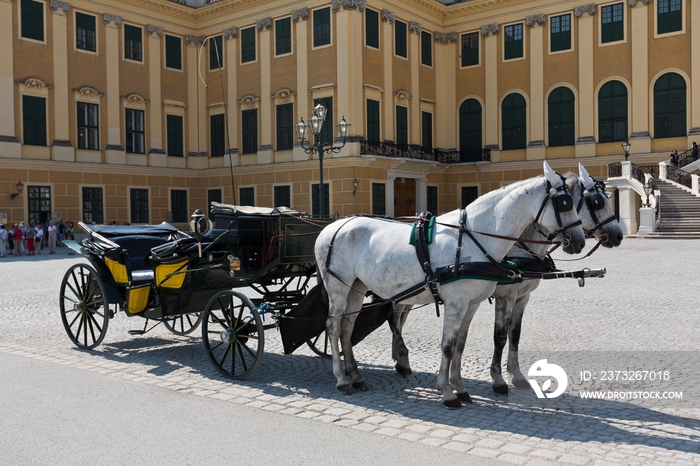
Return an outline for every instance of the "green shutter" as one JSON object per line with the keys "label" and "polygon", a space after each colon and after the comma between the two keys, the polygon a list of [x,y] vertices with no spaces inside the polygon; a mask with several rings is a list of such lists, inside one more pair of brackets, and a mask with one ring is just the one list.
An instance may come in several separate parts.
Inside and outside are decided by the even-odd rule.
{"label": "green shutter", "polygon": [[44,3],[31,0],[22,0],[21,5],[21,37],[42,41],[44,40]]}
{"label": "green shutter", "polygon": [[661,34],[678,31],[682,31],[682,0],[658,0],[657,5],[657,16],[658,34]]}
{"label": "green shutter", "polygon": [[22,95],[23,105],[23,140],[24,144],[29,145],[47,146],[46,121],[46,98],[37,97]]}
{"label": "green shutter", "polygon": [[432,118],[432,114],[427,112],[421,112],[422,128],[422,148],[426,151],[431,151],[433,147],[433,141]]}
{"label": "green shutter", "polygon": [[241,62],[243,63],[255,61],[256,57],[255,28],[251,27],[252,28],[243,29],[241,32]]}
{"label": "green shutter", "polygon": [[574,94],[569,88],[561,87],[554,90],[550,95],[548,101],[549,146],[553,147],[558,146],[573,145],[575,137],[574,132],[575,112],[574,107]]}
{"label": "green shutter", "polygon": [[460,132],[460,162],[466,162],[481,161],[482,141],[482,108],[480,103],[475,99],[469,99],[460,106],[459,114]]}
{"label": "green shutter", "polygon": [[173,115],[167,115],[167,154],[171,156],[183,157],[183,119],[181,116]]}
{"label": "green shutter", "polygon": [[552,17],[550,21],[551,39],[551,51],[553,52],[567,50],[571,50],[571,15],[567,14],[564,15]]}
{"label": "green shutter", "polygon": [[479,64],[479,33],[476,32],[462,35],[462,49],[461,66],[465,67]]}
{"label": "green shutter", "polygon": [[408,145],[408,128],[407,107],[397,106],[396,109],[396,145]]}
{"label": "green shutter", "polygon": [[223,41],[222,36],[217,36],[209,41],[209,69],[212,70],[223,68],[224,64],[223,53]]}
{"label": "green shutter", "polygon": [[509,150],[522,149],[526,148],[526,103],[524,98],[519,94],[514,93],[507,96],[504,100],[502,106],[502,128],[503,150]]}
{"label": "green shutter", "polygon": [[289,150],[293,149],[294,143],[293,103],[287,104],[276,106],[277,144],[277,150]]}
{"label": "green shutter", "polygon": [[602,43],[606,43],[623,40],[624,36],[624,26],[623,5],[622,3],[601,7],[601,39]]}
{"label": "green shutter", "polygon": [[422,30],[421,35],[421,64],[428,66],[432,66],[432,35]]}
{"label": "green shutter", "polygon": [[380,142],[380,106],[378,101],[371,100],[367,100],[367,141],[370,142],[376,143]]}
{"label": "green shutter", "polygon": [[174,69],[181,70],[182,66],[181,39],[178,37],[166,35],[166,67]]}
{"label": "green shutter", "polygon": [[330,21],[330,7],[313,11],[313,46],[315,47],[331,44]]}
{"label": "green shutter", "polygon": [[659,78],[655,84],[654,89],[654,104],[655,138],[678,137],[686,136],[686,122],[687,118],[686,111],[687,107],[686,96],[686,84],[684,79],[679,75],[675,73],[667,73]]}
{"label": "green shutter", "polygon": [[258,149],[258,132],[257,109],[252,109],[250,110],[246,110],[242,112],[242,153],[244,154],[257,153]]}
{"label": "green shutter", "polygon": [[275,21],[275,55],[281,55],[286,54],[291,52],[291,18],[284,18],[279,20]]}
{"label": "green shutter", "polygon": [[366,45],[370,47],[379,48],[379,13],[373,10],[367,9],[365,12],[366,41]]}
{"label": "green shutter", "polygon": [[504,27],[505,40],[505,59],[523,58],[523,33],[522,24],[516,24],[508,26]]}
{"label": "green shutter", "polygon": [[394,25],[395,31],[395,55],[403,57],[407,57],[407,30],[406,23],[397,20]]}

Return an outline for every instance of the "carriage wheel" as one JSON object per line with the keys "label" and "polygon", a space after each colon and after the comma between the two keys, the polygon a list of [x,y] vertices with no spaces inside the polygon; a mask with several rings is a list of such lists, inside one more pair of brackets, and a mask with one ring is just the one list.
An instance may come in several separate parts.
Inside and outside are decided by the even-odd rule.
{"label": "carriage wheel", "polygon": [[105,337],[109,321],[112,316],[107,299],[104,285],[97,273],[91,266],[84,264],[78,264],[71,267],[64,276],[61,286],[59,300],[61,316],[65,330],[72,341],[81,349],[92,349],[101,343]]}
{"label": "carriage wheel", "polygon": [[207,355],[212,363],[223,376],[236,379],[244,379],[251,375],[258,367],[262,359],[264,348],[264,328],[259,314],[247,297],[235,291],[227,290],[215,295],[206,306],[202,323],[202,336]]}
{"label": "carriage wheel", "polygon": [[331,358],[332,354],[327,333],[325,330],[322,333],[314,338],[307,340],[307,345],[315,354],[324,358]]}
{"label": "carriage wheel", "polygon": [[167,320],[163,320],[163,325],[172,333],[176,335],[182,336],[190,334],[196,329],[197,329],[201,322],[203,317],[203,313],[199,313],[183,314]]}

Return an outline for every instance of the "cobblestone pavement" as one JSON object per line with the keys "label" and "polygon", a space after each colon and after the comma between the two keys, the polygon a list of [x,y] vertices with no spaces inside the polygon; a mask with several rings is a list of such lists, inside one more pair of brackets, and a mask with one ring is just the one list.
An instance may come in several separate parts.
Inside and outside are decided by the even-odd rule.
{"label": "cobblestone pavement", "polygon": [[[560,410],[519,406],[491,392],[489,370],[492,347],[493,306],[483,302],[472,324],[463,363],[463,376],[475,403],[453,411],[443,408],[435,386],[442,321],[431,306],[412,311],[405,328],[406,343],[411,351],[412,375],[404,379],[393,370],[388,326],[381,328],[356,347],[356,357],[371,390],[344,397],[335,390],[330,361],[316,356],[305,346],[292,355],[283,355],[281,340],[275,330],[266,331],[265,355],[259,369],[247,380],[235,383],[221,377],[206,359],[199,332],[187,337],[174,336],[161,326],[143,336],[130,336],[126,330],[143,328],[143,320],[119,313],[110,323],[104,343],[93,351],[77,351],[64,332],[57,304],[62,274],[73,264],[86,261],[80,256],[68,256],[62,247],[58,255],[2,259],[3,285],[0,295],[0,351],[15,354],[191,394],[249,406],[417,442],[513,464],[563,464],[586,465],[633,464],[700,464],[700,399],[675,407],[671,401],[659,406],[608,401]],[[700,242],[627,238],[617,250],[601,249],[588,259],[573,263],[558,262],[559,268],[572,269],[606,267],[609,273],[602,279],[589,279],[582,289],[571,278],[544,282],[533,295],[524,318],[520,351],[614,352],[647,351],[684,352],[687,373],[695,374],[700,360],[700,341],[696,333],[700,326],[700,272],[698,262]]]}

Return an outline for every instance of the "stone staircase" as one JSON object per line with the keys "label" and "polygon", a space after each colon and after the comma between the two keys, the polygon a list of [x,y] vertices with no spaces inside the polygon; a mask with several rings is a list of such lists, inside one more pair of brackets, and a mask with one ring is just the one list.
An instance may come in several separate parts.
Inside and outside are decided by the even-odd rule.
{"label": "stone staircase", "polygon": [[665,180],[655,179],[657,188],[660,192],[660,206],[659,223],[656,231],[648,235],[648,237],[687,239],[700,239],[700,198],[684,190]]}

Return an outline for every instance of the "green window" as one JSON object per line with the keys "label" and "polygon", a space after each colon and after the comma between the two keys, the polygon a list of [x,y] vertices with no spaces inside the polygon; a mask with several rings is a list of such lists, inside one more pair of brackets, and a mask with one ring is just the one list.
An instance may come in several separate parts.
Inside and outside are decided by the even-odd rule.
{"label": "green window", "polygon": [[462,206],[465,207],[475,201],[478,197],[478,188],[473,186],[466,187],[461,187],[461,196]]}
{"label": "green window", "polygon": [[51,188],[48,186],[27,186],[28,210],[28,218],[30,222],[39,222],[44,223],[51,220]]}
{"label": "green window", "polygon": [[130,223],[149,223],[149,208],[148,189],[140,189],[132,188],[130,191],[130,198],[131,216]]}
{"label": "green window", "polygon": [[166,117],[167,129],[167,156],[184,157],[183,125],[183,117],[176,115],[167,115]]}
{"label": "green window", "polygon": [[602,43],[606,43],[624,40],[623,4],[621,3],[601,7],[601,39]]}
{"label": "green window", "polygon": [[317,47],[330,44],[331,42],[330,6],[326,8],[318,9],[313,12],[313,46]]}
{"label": "green window", "polygon": [[293,109],[293,103],[279,105],[276,108],[277,140],[277,150],[291,150],[294,145],[294,132]]}
{"label": "green window", "polygon": [[98,187],[83,187],[82,192],[83,222],[89,225],[93,223],[98,224],[104,223],[103,208],[103,189]]}
{"label": "green window", "polygon": [[78,49],[96,52],[96,22],[94,16],[76,12],[76,46]]}
{"label": "green window", "polygon": [[44,40],[44,3],[31,0],[21,0],[21,37],[42,41]]}
{"label": "green window", "polygon": [[380,143],[380,105],[378,101],[367,99],[367,141],[373,143]]}
{"label": "green window", "polygon": [[395,55],[406,58],[407,56],[407,27],[406,23],[397,20],[394,25],[395,31]]}
{"label": "green window", "polygon": [[99,150],[99,120],[98,105],[78,102],[77,107],[78,120],[77,124],[78,128],[78,149]]}
{"label": "green window", "polygon": [[45,98],[22,95],[23,111],[23,143],[27,145],[47,146],[46,109],[46,100]]}
{"label": "green window", "polygon": [[599,143],[625,141],[628,136],[627,126],[628,114],[628,99],[627,88],[620,81],[610,81],[601,87],[598,98],[599,130]]}
{"label": "green window", "polygon": [[291,200],[290,185],[282,185],[280,186],[274,186],[274,207],[291,207]]}
{"label": "green window", "polygon": [[258,128],[257,109],[250,109],[242,112],[242,154],[246,154],[257,153],[258,147]]}
{"label": "green window", "polygon": [[379,13],[375,11],[370,9],[365,9],[365,21],[366,43],[367,46],[379,49]]}
{"label": "green window", "polygon": [[252,62],[256,60],[256,44],[255,27],[252,27],[241,30],[241,62],[243,63]]}
{"label": "green window", "polygon": [[526,149],[526,102],[523,96],[516,93],[514,93],[507,96],[502,103],[502,128],[503,150]]}
{"label": "green window", "polygon": [[128,25],[124,25],[124,50],[125,58],[128,59],[138,61],[142,61],[142,30],[141,28]]}
{"label": "green window", "polygon": [[461,66],[465,67],[479,64],[479,34],[477,31],[472,33],[464,34],[461,37]]}
{"label": "green window", "polygon": [[243,187],[239,189],[239,193],[240,205],[249,206],[255,206],[255,191],[254,187]]}
{"label": "green window", "polygon": [[223,39],[221,35],[213,37],[208,43],[209,47],[209,70],[221,69],[224,65],[223,54]]}
{"label": "green window", "polygon": [[474,99],[469,99],[462,103],[459,110],[460,144],[460,162],[468,162],[481,161],[482,145],[482,107],[478,100]]}
{"label": "green window", "polygon": [[292,49],[291,26],[291,18],[283,18],[275,21],[275,55],[281,55],[291,53]]}
{"label": "green window", "polygon": [[427,210],[437,216],[438,210],[438,186],[427,186]]}
{"label": "green window", "polygon": [[551,42],[551,51],[553,52],[567,50],[571,50],[571,15],[569,14],[551,17],[550,21],[551,35],[550,34]]}
{"label": "green window", "polygon": [[667,73],[659,78],[655,84],[654,89],[654,138],[660,138],[686,136],[686,84],[684,79],[679,75],[675,73]]}
{"label": "green window", "polygon": [[170,191],[170,211],[172,215],[172,222],[184,223],[188,221],[187,190],[176,190],[174,189]]}
{"label": "green window", "polygon": [[145,124],[144,111],[131,109],[126,109],[126,152],[144,154],[145,152]]}
{"label": "green window", "polygon": [[408,108],[400,106],[396,106],[396,144],[400,146],[408,146]]}
{"label": "green window", "polygon": [[325,143],[332,144],[334,141],[334,132],[335,126],[333,114],[333,103],[332,98],[328,97],[327,98],[315,99],[314,102],[314,106],[320,103],[326,108],[326,116],[324,121],[322,125],[321,131],[319,135],[320,141]]}
{"label": "green window", "polygon": [[422,147],[424,151],[432,151],[433,145],[433,137],[432,118],[432,114],[427,112],[421,112],[422,134]]}
{"label": "green window", "polygon": [[224,156],[225,150],[225,136],[226,132],[225,123],[225,114],[210,115],[210,147],[211,157],[220,157]]}
{"label": "green window", "polygon": [[166,35],[165,37],[166,67],[168,68],[180,70],[182,69],[182,55],[181,51],[182,43],[181,38],[174,36]]}
{"label": "green window", "polygon": [[432,66],[432,34],[422,31],[421,34],[421,64],[428,66]]}
{"label": "green window", "polygon": [[372,214],[377,215],[386,215],[386,188],[385,184],[381,183],[372,183]]}
{"label": "green window", "polygon": [[521,22],[520,24],[509,25],[504,27],[504,48],[505,46],[504,56],[505,60],[519,58],[523,57],[523,26]]}
{"label": "green window", "polygon": [[561,146],[574,145],[575,141],[575,98],[573,92],[569,89],[565,87],[560,87],[553,90],[548,99],[548,118],[549,140],[549,147]]}
{"label": "green window", "polygon": [[330,207],[329,190],[329,184],[324,182],[323,187],[323,212],[320,212],[319,199],[319,184],[312,184],[312,216],[329,216]]}
{"label": "green window", "polygon": [[209,211],[209,216],[211,220],[215,222],[216,218],[216,213],[211,212],[211,208],[212,202],[222,203],[222,189],[207,189],[207,208]]}
{"label": "green window", "polygon": [[657,18],[658,34],[661,34],[678,31],[682,31],[682,0],[657,0]]}

